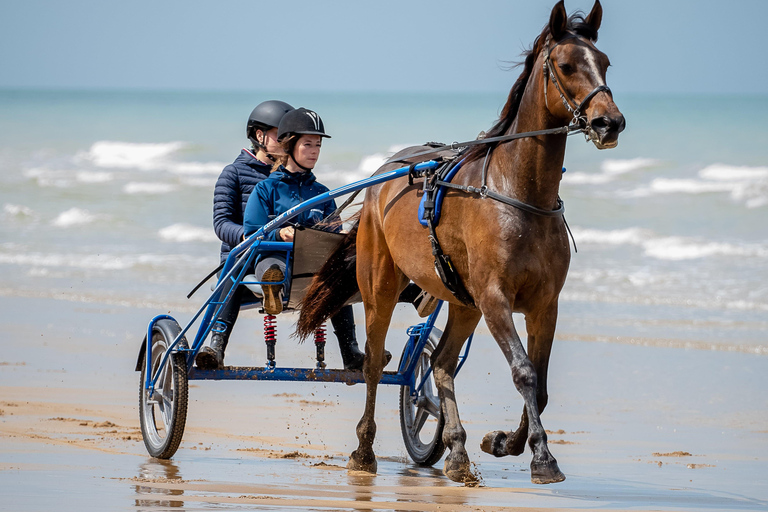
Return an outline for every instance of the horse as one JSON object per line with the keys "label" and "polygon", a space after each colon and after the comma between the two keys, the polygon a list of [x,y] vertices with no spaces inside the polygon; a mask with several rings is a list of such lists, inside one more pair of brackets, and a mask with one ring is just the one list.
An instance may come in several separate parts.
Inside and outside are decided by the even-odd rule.
{"label": "horse", "polygon": [[[532,450],[531,481],[540,485],[566,479],[550,451],[540,417],[548,402],[547,373],[558,313],[558,300],[570,263],[570,246],[559,194],[567,136],[563,131],[471,146],[451,183],[477,191],[482,182],[487,194],[474,194],[452,188],[446,193],[436,233],[444,253],[448,254],[465,294],[452,293],[437,274],[432,246],[416,215],[423,185],[403,177],[368,188],[355,226],[315,278],[304,299],[296,329],[299,337],[306,336],[359,291],[365,309],[366,355],[363,371],[366,385],[365,410],[356,430],[359,445],[351,454],[347,469],[376,473],[377,463],[373,448],[376,426],[374,419],[377,387],[383,373],[386,334],[401,290],[411,281],[433,296],[450,304],[446,326],[431,360],[445,425],[441,439],[451,451],[444,461],[444,474],[453,481],[469,483],[475,480],[465,447],[466,433],[461,424],[454,389],[454,375],[461,348],[482,317],[509,365],[514,385],[525,401],[521,421],[516,430],[490,432],[483,438],[480,449],[497,457],[522,454],[526,441]],[[522,72],[514,84],[497,121],[485,136],[488,142],[511,135],[577,124],[598,149],[614,148],[626,123],[605,81],[609,58],[595,47],[603,9],[597,0],[588,15],[578,12],[568,16],[562,0],[553,7],[548,22],[525,55]],[[402,158],[425,151],[422,146],[403,150],[377,172],[402,167]],[[513,312],[523,312],[528,335],[526,351],[513,323]],[[494,200],[491,191],[512,201]]]}

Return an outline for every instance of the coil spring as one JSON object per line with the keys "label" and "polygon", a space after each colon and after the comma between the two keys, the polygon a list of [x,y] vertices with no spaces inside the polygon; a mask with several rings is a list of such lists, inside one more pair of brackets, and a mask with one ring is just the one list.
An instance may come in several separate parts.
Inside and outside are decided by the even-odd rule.
{"label": "coil spring", "polygon": [[314,338],[315,344],[322,344],[326,343],[326,329],[325,324],[320,325],[322,326],[317,327],[314,334]]}
{"label": "coil spring", "polygon": [[264,315],[264,339],[267,344],[275,344],[277,336],[276,329],[276,316],[268,314]]}

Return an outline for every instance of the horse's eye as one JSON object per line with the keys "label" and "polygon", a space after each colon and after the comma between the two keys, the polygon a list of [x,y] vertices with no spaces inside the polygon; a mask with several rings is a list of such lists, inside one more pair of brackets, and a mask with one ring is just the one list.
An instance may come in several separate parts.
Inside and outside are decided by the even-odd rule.
{"label": "horse's eye", "polygon": [[558,66],[560,70],[564,75],[568,75],[573,74],[575,70],[573,66],[567,63],[562,63],[558,65]]}

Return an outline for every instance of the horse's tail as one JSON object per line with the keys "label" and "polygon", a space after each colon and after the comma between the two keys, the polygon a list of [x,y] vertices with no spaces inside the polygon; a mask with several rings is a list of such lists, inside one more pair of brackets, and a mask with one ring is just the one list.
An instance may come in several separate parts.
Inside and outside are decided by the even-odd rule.
{"label": "horse's tail", "polygon": [[295,335],[302,341],[315,332],[316,328],[320,326],[329,318],[336,314],[359,290],[356,274],[356,242],[359,220],[355,220],[353,226],[342,241],[319,271],[314,277],[300,305],[300,313]]}

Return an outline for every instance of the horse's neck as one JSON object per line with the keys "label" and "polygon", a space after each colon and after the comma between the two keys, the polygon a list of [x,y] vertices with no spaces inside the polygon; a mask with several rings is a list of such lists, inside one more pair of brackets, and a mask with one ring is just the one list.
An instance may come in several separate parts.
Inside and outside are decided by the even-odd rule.
{"label": "horse's neck", "polygon": [[[490,187],[502,193],[543,209],[552,209],[555,205],[559,190],[566,143],[566,135],[545,135],[540,137],[519,139],[510,143],[502,144],[494,150],[488,171],[488,183]],[[515,121],[507,133],[520,133],[558,127],[565,124],[551,117],[545,109],[540,74],[533,75],[524,95]]]}

